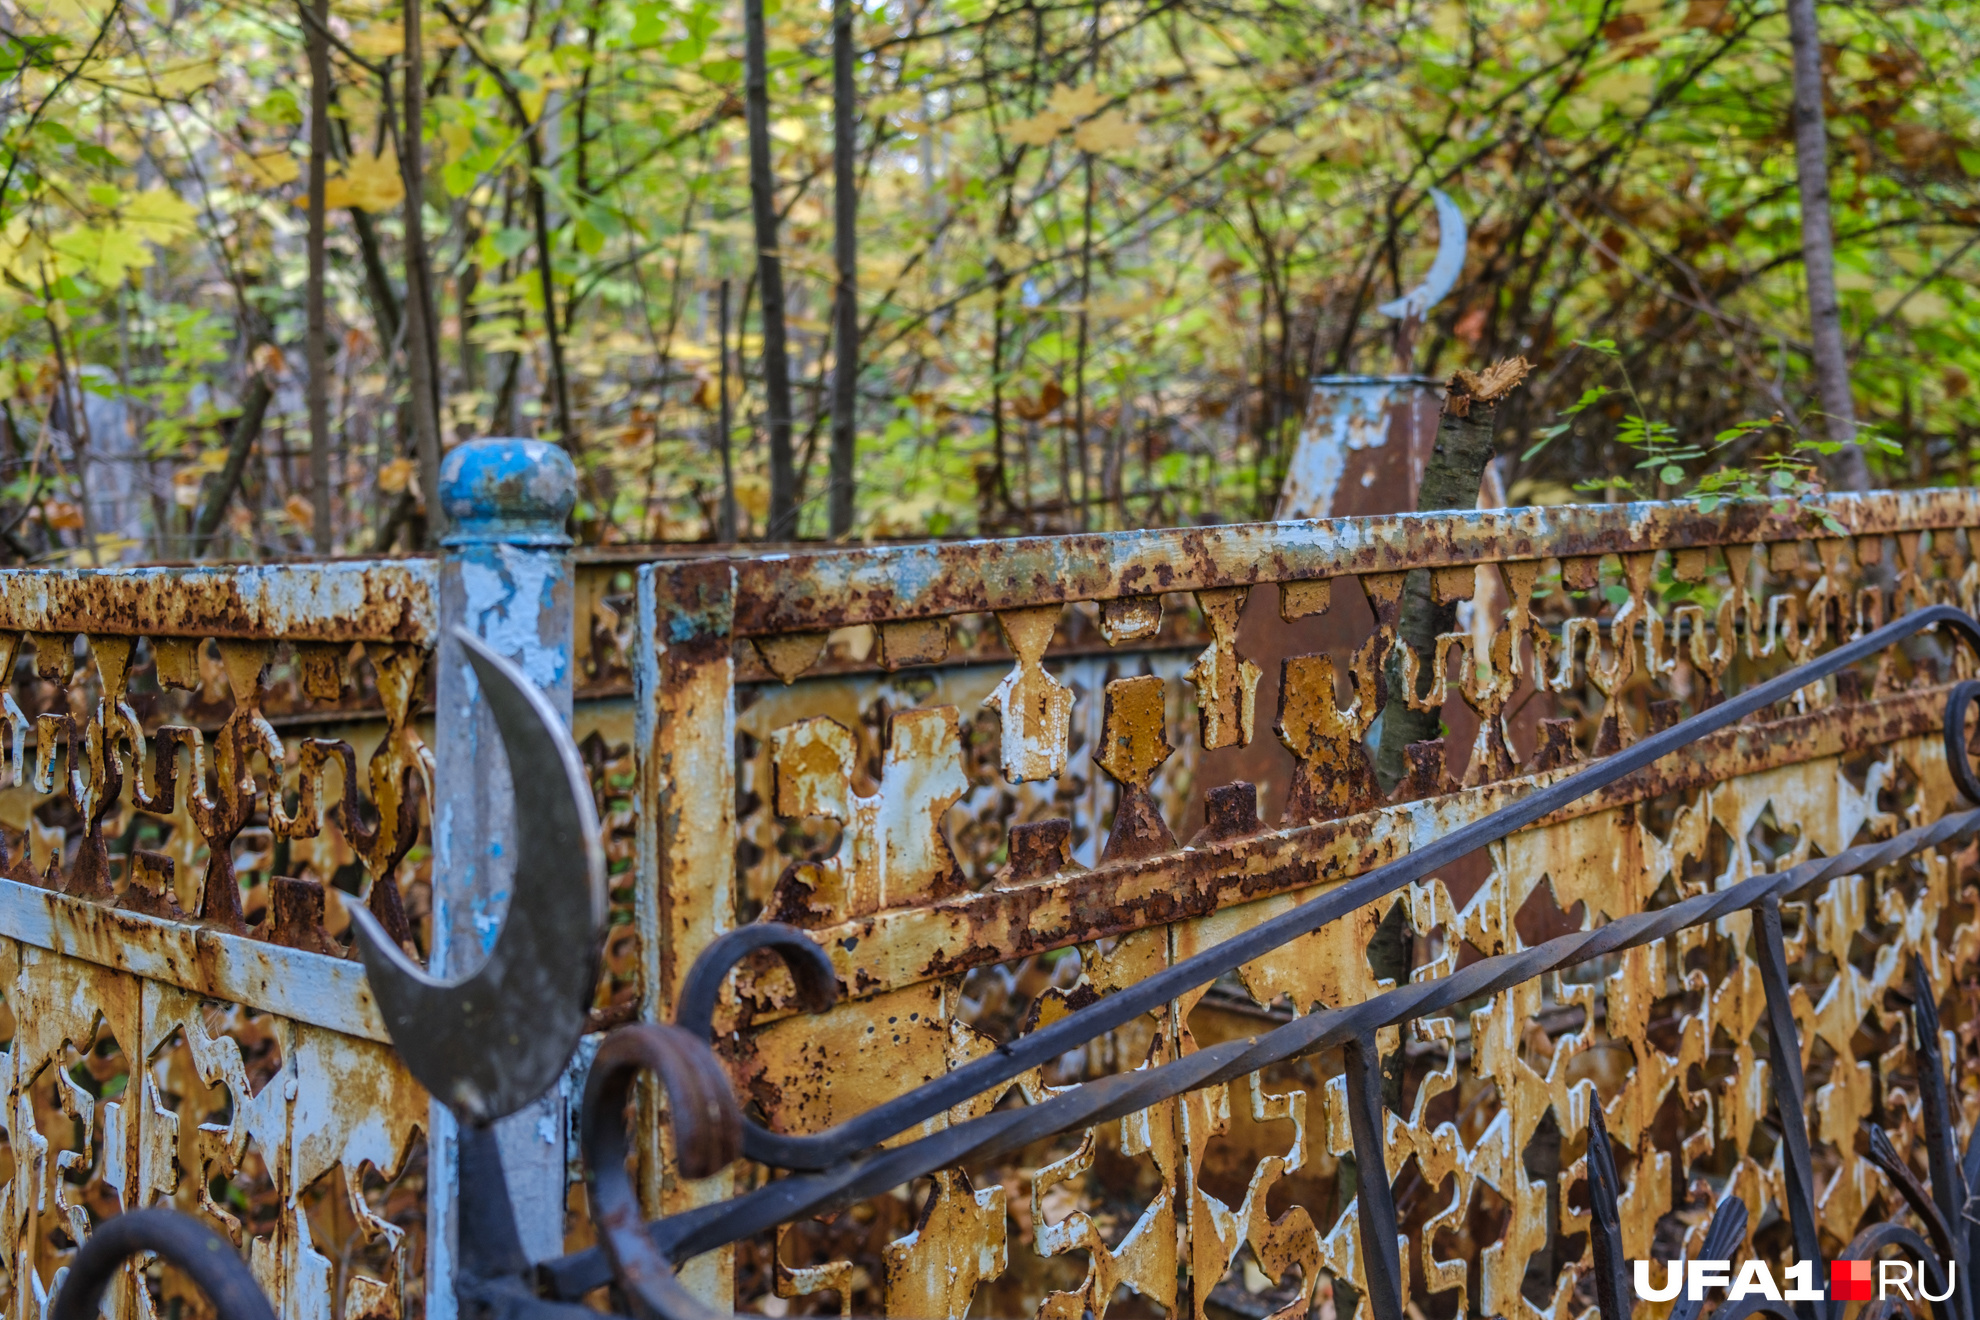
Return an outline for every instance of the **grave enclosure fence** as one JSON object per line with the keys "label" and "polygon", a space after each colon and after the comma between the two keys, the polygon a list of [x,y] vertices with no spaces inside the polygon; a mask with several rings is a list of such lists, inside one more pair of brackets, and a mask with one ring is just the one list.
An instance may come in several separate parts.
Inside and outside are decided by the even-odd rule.
{"label": "grave enclosure fence", "polygon": [[[513,1202],[512,1303],[802,1314],[1293,1317],[1624,1314],[1622,1261],[1722,1247],[1775,1260],[1897,1248],[1966,1270],[1965,1146],[1980,1108],[1980,858],[1963,736],[1975,669],[1963,636],[1980,594],[1980,493],[1942,489],[1704,511],[1685,503],[1550,508],[855,549],[574,553],[561,537],[570,474],[540,447],[489,441],[452,451],[446,495],[459,534],[437,559],[0,574],[0,647],[10,654],[0,958],[7,1013],[6,1314],[39,1315],[64,1266],[120,1212],[172,1205],[224,1234],[281,1316],[455,1316],[488,1305],[480,1214],[496,1186]],[[409,1071],[347,934],[358,907],[431,972],[457,976],[497,943],[533,818],[516,812],[489,701],[456,628],[510,660],[569,725],[600,830],[607,924],[581,1045],[548,1095],[486,1131],[461,1125]],[[1392,789],[1374,773],[1372,726],[1387,698],[1441,708],[1447,737],[1414,747]],[[106,1279],[114,1315],[211,1306],[177,1271],[132,1259]],[[1396,639],[1428,617],[1437,640],[1420,662]],[[525,809],[542,767],[514,775]]]}

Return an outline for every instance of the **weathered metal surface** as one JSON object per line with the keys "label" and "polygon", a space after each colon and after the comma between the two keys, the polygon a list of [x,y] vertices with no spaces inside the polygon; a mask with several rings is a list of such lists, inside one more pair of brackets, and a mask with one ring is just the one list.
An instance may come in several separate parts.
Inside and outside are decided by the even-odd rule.
{"label": "weathered metal surface", "polygon": [[[669,965],[756,914],[804,925],[831,957],[845,1000],[822,1015],[794,1011],[787,973],[747,963],[715,1016],[736,1085],[778,1133],[819,1132],[1397,857],[1922,601],[1974,602],[1980,499],[1961,490],[1704,514],[1684,504],[1533,510],[837,552],[644,567],[633,642],[650,635],[657,681],[639,696],[649,805],[640,822],[653,911],[692,911],[664,932]],[[1496,992],[1483,1010],[1378,1031],[1361,1062],[1394,1111],[1375,1125],[1405,1247],[1395,1287],[1426,1314],[1574,1315],[1595,1300],[1577,1135],[1599,1102],[1623,1165],[1616,1226],[1628,1256],[1700,1246],[1697,1207],[1730,1190],[1753,1210],[1744,1250],[1779,1250],[1765,1207],[1786,1197],[1755,1046],[1765,1000],[1743,912],[1619,955],[1593,979],[1534,980]],[[1111,1307],[1254,1317],[1369,1306],[1361,1210],[1343,1172],[1356,1144],[1346,1059],[1334,1052],[1171,1099],[1076,1137],[945,1173],[899,1211],[887,1197],[694,1259],[703,1297],[774,1312],[1102,1315]],[[1928,645],[1825,681],[1383,902],[1370,905],[1011,1083],[1005,1105],[1042,1102],[1069,1082],[1170,1063],[1292,1017],[1366,1001],[1388,983],[1449,977],[1470,954],[1503,955],[1942,815],[1954,802],[1936,729],[1947,679],[1971,664]],[[1916,1120],[1901,1079],[1873,1084],[1893,1039],[1878,1006],[1913,952],[1945,994],[1979,972],[1980,924],[1954,899],[1976,867],[1973,851],[1837,882],[1788,922],[1794,1014],[1807,1045],[1821,1226],[1843,1242],[1866,1215],[1900,1212],[1855,1135],[1874,1114],[1905,1144]],[[1443,678],[1429,699],[1464,741],[1414,748],[1412,778],[1386,800],[1362,760],[1392,651],[1404,571],[1431,567],[1438,596],[1465,601],[1458,630],[1415,661]],[[1007,669],[940,658],[869,677],[834,666],[835,629],[934,620],[947,638],[979,636],[994,616],[1014,655]],[[1363,619],[1345,650],[1285,657],[1273,708],[1245,710],[1258,674],[1245,620]],[[1217,786],[1218,760],[1274,736],[1295,754],[1292,783]],[[1056,652],[1037,636],[1090,609],[1111,652]],[[1203,620],[1190,650],[1142,650],[1148,627],[1187,614]],[[894,855],[922,858],[899,889],[882,882]],[[776,653],[761,680],[741,676],[735,655]],[[721,1195],[676,1180],[673,1210]],[[1539,692],[1552,709],[1539,728],[1517,718]],[[953,1124],[998,1104],[995,1090],[948,1115]]]}
{"label": "weathered metal surface", "polygon": [[[434,662],[436,796],[431,813],[433,858],[430,963],[449,978],[470,974],[492,955],[495,932],[516,884],[515,869],[535,847],[515,809],[515,776],[560,775],[554,762],[540,763],[540,752],[512,765],[491,710],[491,699],[463,639],[476,638],[510,663],[569,721],[573,688],[573,582],[567,520],[576,500],[577,476],[569,458],[556,446],[533,440],[488,438],[450,448],[440,471],[440,494],[449,515],[438,575],[439,628]],[[511,1200],[524,1248],[533,1257],[551,1256],[563,1247],[567,1097],[553,1094],[503,1118],[496,1128],[497,1142],[511,1171]],[[436,1095],[431,1124],[434,1141],[433,1195],[429,1199],[433,1320],[450,1320],[453,1225],[454,1117],[460,1105]],[[567,895],[579,907],[587,895]]]}
{"label": "weathered metal surface", "polygon": [[[488,757],[474,750],[449,769],[451,835],[431,835],[434,722],[459,729],[448,711],[426,715],[443,565],[415,560],[8,574],[0,584],[0,656],[8,678],[0,723],[0,987],[16,1020],[39,1011],[58,1035],[50,1070],[18,1031],[5,1073],[15,1095],[7,1126],[17,1171],[0,1308],[33,1315],[71,1249],[103,1214],[144,1202],[120,1143],[145,1126],[145,1179],[180,1178],[174,1198],[238,1244],[284,1316],[449,1315],[445,1288],[428,1289],[428,1208],[446,1206],[449,1181],[430,1158],[435,1128],[425,1093],[395,1059],[361,966],[348,957],[351,911],[363,902],[412,955],[431,950],[435,843],[501,845],[459,802],[491,787]],[[555,689],[542,661],[562,631],[561,672],[569,701],[571,599],[518,572],[508,524],[455,555],[456,609]],[[589,704],[576,730],[620,877],[614,907],[631,915],[632,710],[628,701]],[[535,1235],[538,1255],[564,1248],[566,1155],[560,1123],[577,1094],[560,1094],[526,1127],[524,1154],[543,1154],[547,1231]],[[622,1019],[637,998],[638,952],[630,923],[608,942],[597,1009]],[[190,1012],[210,1038],[168,1025],[144,1042],[115,1005],[156,1000]],[[253,1111],[254,1129],[233,1118],[220,1146],[199,1125]],[[137,1306],[129,1272],[111,1294],[113,1315]],[[168,1272],[161,1307],[186,1287]],[[312,1070],[311,1052],[344,1062]],[[36,1008],[51,994],[67,1016]],[[64,1157],[35,1155],[45,1137]],[[310,1152],[288,1154],[289,1133]]]}
{"label": "weathered metal surface", "polygon": [[0,630],[71,636],[79,633],[153,637],[274,639],[346,643],[360,641],[420,642],[433,636],[436,622],[435,564],[426,559],[295,564],[276,563],[250,566],[81,570],[0,569]]}
{"label": "weathered metal surface", "polygon": [[[715,1012],[732,1081],[775,1130],[813,1133],[1258,924],[1872,625],[1934,599],[1974,603],[1980,497],[1947,490],[1708,516],[1689,506],[1614,506],[699,560],[585,563],[547,612],[576,616],[564,673],[581,691],[575,732],[601,807],[615,914],[593,1023],[673,1017],[692,961],[724,932],[763,916],[797,923],[828,952],[846,998],[819,1016],[797,1010],[788,973],[767,960],[737,971]],[[17,661],[1,804],[0,971],[17,1024],[12,1059],[15,1171],[46,1190],[13,1199],[9,1313],[25,1313],[91,1221],[176,1159],[177,1202],[235,1236],[284,1314],[442,1315],[424,1281],[428,1100],[390,1055],[345,946],[348,900],[398,896],[414,950],[428,938],[431,759],[419,705],[432,628],[230,604],[254,569],[197,570],[185,599],[76,628],[31,590],[0,589],[0,626]],[[1380,1030],[1360,1061],[1395,1110],[1377,1125],[1404,1246],[1397,1286],[1424,1314],[1576,1315],[1595,1297],[1578,1140],[1598,1101],[1619,1159],[1616,1232],[1627,1254],[1698,1246],[1707,1206],[1728,1190],[1751,1208],[1744,1250],[1778,1251],[1785,1171],[1768,1129],[1762,971],[1742,912],[1566,976],[1496,990],[1486,1008]],[[1170,1098],[1101,1125],[694,1257],[683,1281],[707,1301],[778,1313],[1274,1315],[1368,1307],[1348,1060],[1335,1050]],[[1953,803],[1935,725],[1946,682],[1968,663],[1927,644],[1825,682],[1380,903],[1370,905],[921,1126],[923,1132],[1049,1100],[1071,1082],[1165,1065],[1415,982],[1935,818]],[[1785,964],[1804,1048],[1815,1160],[1809,1211],[1837,1243],[1898,1201],[1859,1137],[1874,1118],[1906,1152],[1924,1120],[1901,1060],[1906,955],[1922,957],[1960,1057],[1980,1055],[1980,925],[1963,894],[1980,876],[1972,850],[1850,878],[1785,909]],[[1363,772],[1407,568],[1470,613],[1429,655],[1451,740],[1417,747],[1404,789],[1384,799]],[[712,1204],[759,1181],[748,1166],[698,1180],[672,1170],[658,1092],[635,1087],[634,1188],[647,1215]],[[1282,779],[1227,784],[1235,758],[1261,746],[1290,748]],[[142,1116],[113,1093],[124,1048],[144,1051]],[[1270,630],[1320,622],[1340,641],[1279,650]],[[175,1004],[148,1037],[132,1013]],[[1962,1130],[1980,1095],[1955,1094]],[[580,1211],[565,1244],[592,1241]]]}
{"label": "weathered metal surface", "polygon": [[1277,520],[1344,517],[1413,510],[1421,477],[1434,446],[1440,411],[1441,381],[1419,377],[1328,376],[1314,380],[1304,423],[1288,464],[1274,516]]}

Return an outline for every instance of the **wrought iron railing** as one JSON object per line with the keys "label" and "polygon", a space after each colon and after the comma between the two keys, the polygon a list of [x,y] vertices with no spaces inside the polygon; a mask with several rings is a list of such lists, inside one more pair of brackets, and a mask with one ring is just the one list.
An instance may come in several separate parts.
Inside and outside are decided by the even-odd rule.
{"label": "wrought iron railing", "polygon": [[[825,1132],[792,1138],[748,1121],[710,1044],[718,988],[740,958],[766,948],[783,958],[805,1007],[822,1012],[837,994],[834,968],[811,936],[773,922],[747,926],[714,942],[686,975],[674,1024],[624,1026],[607,1039],[591,1069],[582,1122],[592,1213],[603,1245],[531,1267],[522,1248],[491,1123],[551,1086],[581,1036],[603,906],[603,868],[577,757],[553,712],[510,665],[477,651],[473,657],[514,762],[564,766],[564,773],[517,778],[517,819],[545,822],[518,875],[510,914],[482,971],[462,983],[429,980],[373,921],[356,918],[373,992],[409,1066],[460,1120],[462,1216],[455,1294],[470,1313],[522,1317],[591,1314],[575,1300],[608,1283],[638,1316],[696,1320],[708,1310],[674,1280],[675,1264],[766,1228],[825,1211],[966,1161],[983,1162],[1056,1133],[1077,1130],[1331,1046],[1345,1047],[1363,1279],[1377,1320],[1402,1320],[1404,1283],[1385,1147],[1376,1031],[1742,913],[1752,913],[1795,1252],[1806,1261],[1820,1258],[1799,1038],[1791,1006],[1780,902],[1838,877],[1868,872],[1980,832],[1980,807],[1950,812],[1925,825],[1466,966],[1341,1008],[1318,1010],[1251,1037],[1209,1046],[1162,1064],[1081,1083],[1026,1107],[995,1110],[891,1147],[920,1123],[1413,881],[1924,631],[1943,629],[1980,654],[1980,622],[1951,604],[1924,607],[1648,736],[1362,876],[1094,1002]],[[1848,1250],[1860,1256],[1899,1246],[1918,1256],[1939,1286],[1972,1263],[1980,1149],[1955,1159],[1956,1125],[1929,978],[1914,964],[1912,1006],[1931,1185],[1923,1188],[1880,1128],[1870,1151],[1927,1233],[1891,1221],[1860,1232]],[[649,1070],[665,1087],[678,1158],[688,1177],[714,1173],[742,1155],[792,1172],[751,1192],[644,1223],[626,1165],[625,1109],[636,1076]],[[1588,1122],[1597,1283],[1605,1320],[1629,1312],[1617,1208],[1620,1185],[1597,1105]],[[81,1320],[117,1263],[140,1248],[177,1260],[184,1239],[136,1227],[79,1252],[55,1309],[58,1320]],[[1943,720],[1947,766],[1961,794],[1980,805],[1967,731],[1980,681],[1952,687]],[[1729,1197],[1707,1235],[1708,1244],[1737,1244],[1746,1210]],[[1940,1304],[1939,1320],[1971,1320],[1966,1301]],[[526,1051],[517,1036],[521,1012],[538,1014]],[[1834,1302],[1812,1304],[1819,1320],[1841,1314]],[[1726,1320],[1760,1306],[1732,1303]]]}

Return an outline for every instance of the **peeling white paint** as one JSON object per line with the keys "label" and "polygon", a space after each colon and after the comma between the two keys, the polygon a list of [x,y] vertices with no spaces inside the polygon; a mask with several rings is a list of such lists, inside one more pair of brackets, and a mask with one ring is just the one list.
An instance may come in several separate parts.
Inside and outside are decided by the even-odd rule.
{"label": "peeling white paint", "polygon": [[532,681],[549,692],[567,684],[570,659],[568,647],[544,643],[540,621],[547,616],[554,617],[557,589],[570,573],[561,556],[505,545],[481,548],[489,555],[463,556],[460,565],[466,619],[492,648],[513,660]]}
{"label": "peeling white paint", "polygon": [[[1331,517],[1349,452],[1382,447],[1388,442],[1390,406],[1400,387],[1394,378],[1371,377],[1356,379],[1327,377],[1315,382],[1307,420],[1291,458],[1275,515],[1279,519]],[[1373,469],[1363,474],[1362,486],[1373,483]]]}

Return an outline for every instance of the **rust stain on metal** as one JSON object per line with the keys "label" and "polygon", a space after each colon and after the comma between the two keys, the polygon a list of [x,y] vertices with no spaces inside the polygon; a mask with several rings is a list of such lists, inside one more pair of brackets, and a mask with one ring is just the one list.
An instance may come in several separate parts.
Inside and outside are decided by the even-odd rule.
{"label": "rust stain on metal", "polygon": [[101,633],[133,636],[218,637],[334,641],[429,642],[436,624],[436,573],[430,560],[404,560],[214,567],[81,570],[0,569],[0,628],[43,634]]}
{"label": "rust stain on metal", "polygon": [[[1532,786],[1569,770],[1449,792],[1433,799],[1376,808],[1354,816],[1199,845],[1156,857],[1063,873],[1042,872],[1043,881],[813,928],[817,938],[833,950],[847,992],[854,997],[1151,926],[1203,917],[1226,908],[1351,877],[1407,853],[1417,840],[1432,838],[1516,799]],[[1931,745],[1943,706],[1943,691],[1925,690],[1852,707],[1726,730],[1531,827],[1536,830],[1766,771],[1839,756],[1853,749]],[[1063,839],[1063,821],[1035,826]],[[1047,858],[1060,857],[1057,845],[1047,845]]]}
{"label": "rust stain on metal", "polygon": [[1199,591],[1196,599],[1212,630],[1213,640],[1186,675],[1196,687],[1201,729],[1201,746],[1206,750],[1249,745],[1254,733],[1256,688],[1261,674],[1255,663],[1236,654],[1237,622],[1248,595],[1247,587]]}
{"label": "rust stain on metal", "polygon": [[1372,641],[1361,648],[1348,675],[1355,694],[1345,710],[1338,705],[1333,657],[1322,655],[1290,657],[1284,663],[1275,731],[1281,741],[1299,759],[1287,806],[1287,821],[1303,825],[1353,814],[1373,804],[1380,795],[1364,739],[1380,709],[1383,686],[1377,667],[1376,647]]}
{"label": "rust stain on metal", "polygon": [[1155,774],[1174,751],[1167,739],[1164,681],[1157,675],[1111,681],[1106,688],[1101,747],[1092,760],[1120,786],[1114,821],[1101,857],[1102,863],[1157,855],[1174,850],[1177,843],[1148,787]]}
{"label": "rust stain on metal", "polygon": [[885,624],[880,627],[880,643],[884,669],[895,670],[912,666],[937,664],[948,655],[950,638],[946,619],[918,619]]}
{"label": "rust stain on metal", "polygon": [[1109,645],[1117,646],[1154,637],[1160,630],[1163,618],[1162,597],[1156,595],[1122,597],[1101,602],[1101,631]]}
{"label": "rust stain on metal", "polygon": [[1017,659],[1012,671],[983,704],[999,712],[1002,729],[1002,762],[1004,775],[1011,783],[1056,778],[1065,767],[1074,693],[1044,670],[1041,661],[1059,621],[1062,610],[1057,605],[998,613],[997,622],[1007,644]]}
{"label": "rust stain on metal", "polygon": [[1553,506],[1443,514],[1399,514],[1373,517],[812,552],[737,560],[737,634],[752,636],[793,630],[1179,591],[1191,591],[1501,560],[1592,556],[1677,546],[1710,547],[1826,537],[1824,513],[1854,536],[1873,538],[1904,528],[1953,529],[1974,525],[1972,493],[1941,489],[1830,497],[1819,512],[1806,503],[1782,509],[1770,502],[1739,503],[1705,513],[1692,503]]}

